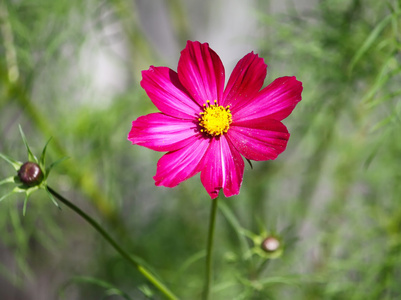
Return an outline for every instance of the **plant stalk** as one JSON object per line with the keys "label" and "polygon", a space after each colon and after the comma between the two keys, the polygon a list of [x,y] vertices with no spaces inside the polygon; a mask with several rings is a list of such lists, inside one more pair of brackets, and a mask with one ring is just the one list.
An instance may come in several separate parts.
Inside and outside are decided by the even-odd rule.
{"label": "plant stalk", "polygon": [[48,191],[59,200],[79,215],[93,227],[113,248],[125,259],[133,266],[157,288],[166,298],[173,300],[178,300],[178,298],[161,282],[148,270],[143,266],[133,257],[126,252],[98,223],[78,207],[52,189],[51,187],[47,186]]}
{"label": "plant stalk", "polygon": [[207,242],[206,265],[206,269],[205,284],[203,292],[203,296],[202,299],[207,300],[210,298],[210,291],[212,283],[212,278],[213,274],[212,265],[213,261],[212,260],[213,244],[215,228],[215,223],[217,211],[218,203],[218,198],[211,200],[212,202],[209,223],[208,238]]}

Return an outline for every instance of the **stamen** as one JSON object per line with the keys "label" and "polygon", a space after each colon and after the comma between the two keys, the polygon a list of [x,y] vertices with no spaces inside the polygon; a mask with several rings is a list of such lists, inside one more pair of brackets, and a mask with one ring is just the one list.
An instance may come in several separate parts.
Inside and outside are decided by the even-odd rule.
{"label": "stamen", "polygon": [[229,109],[229,105],[225,107],[217,105],[217,100],[214,100],[214,104],[210,104],[210,100],[206,100],[206,104],[203,104],[203,110],[205,111],[199,113],[200,117],[198,120],[200,121],[199,124],[202,128],[200,131],[209,135],[214,136],[218,136],[224,133],[227,133],[229,126],[232,122],[232,117],[231,113]]}

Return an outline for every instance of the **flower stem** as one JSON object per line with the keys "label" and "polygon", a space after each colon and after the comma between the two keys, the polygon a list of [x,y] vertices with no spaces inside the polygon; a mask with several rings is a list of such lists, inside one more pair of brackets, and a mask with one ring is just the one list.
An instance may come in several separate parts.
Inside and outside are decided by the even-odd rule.
{"label": "flower stem", "polygon": [[93,227],[113,248],[125,259],[133,266],[157,288],[167,298],[173,300],[177,300],[178,298],[161,282],[148,270],[143,266],[133,257],[126,252],[98,223],[78,207],[48,186],[47,187],[48,191],[59,200],[79,215]]}
{"label": "flower stem", "polygon": [[211,213],[210,211],[209,227],[207,244],[206,263],[206,269],[205,286],[203,291],[203,295],[202,299],[207,300],[209,299],[210,295],[210,291],[212,280],[212,260],[213,242],[215,227],[215,223],[218,204],[218,198],[217,198],[213,200],[212,199]]}

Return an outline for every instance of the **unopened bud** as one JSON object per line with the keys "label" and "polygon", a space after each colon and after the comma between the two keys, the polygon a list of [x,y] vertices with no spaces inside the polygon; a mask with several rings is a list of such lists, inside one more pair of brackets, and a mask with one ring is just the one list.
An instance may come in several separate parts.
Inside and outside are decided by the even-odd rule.
{"label": "unopened bud", "polygon": [[280,247],[280,242],[277,238],[273,236],[270,236],[263,240],[261,247],[264,251],[269,253],[277,251]]}
{"label": "unopened bud", "polygon": [[38,185],[42,182],[43,178],[43,174],[41,169],[40,169],[39,165],[33,162],[25,162],[21,167],[18,172],[18,176],[21,182],[27,186],[34,186]]}

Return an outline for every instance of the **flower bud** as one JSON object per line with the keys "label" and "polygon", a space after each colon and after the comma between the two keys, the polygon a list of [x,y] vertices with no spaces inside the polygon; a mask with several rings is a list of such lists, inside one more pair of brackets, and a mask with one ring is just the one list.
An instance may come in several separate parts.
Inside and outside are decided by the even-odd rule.
{"label": "flower bud", "polygon": [[31,187],[34,186],[38,185],[42,182],[43,178],[43,174],[41,169],[37,163],[31,162],[25,162],[20,168],[18,172],[18,176],[21,182],[27,186]]}
{"label": "flower bud", "polygon": [[278,238],[277,238],[273,236],[268,236],[270,237],[265,238],[261,244],[261,248],[266,252],[271,253],[276,251],[280,248],[281,244]]}

